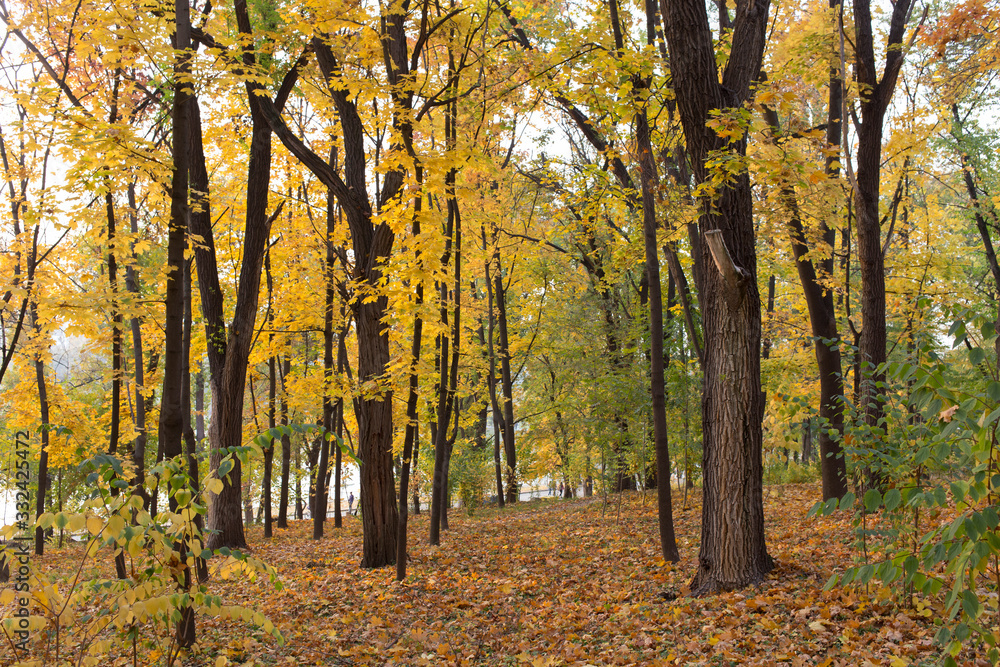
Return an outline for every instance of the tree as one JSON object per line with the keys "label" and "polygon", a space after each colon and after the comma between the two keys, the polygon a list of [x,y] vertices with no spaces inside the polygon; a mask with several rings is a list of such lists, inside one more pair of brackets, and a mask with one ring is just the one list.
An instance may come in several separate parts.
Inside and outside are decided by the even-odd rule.
{"label": "tree", "polygon": [[[703,288],[700,292],[705,341],[704,378],[702,408],[704,448],[703,459],[703,508],[699,568],[691,583],[692,594],[704,594],[739,588],[761,581],[774,564],[765,547],[762,490],[762,421],[764,405],[760,379],[761,314],[749,174],[744,167],[721,182],[714,182],[708,161],[720,155],[739,164],[747,150],[743,105],[752,97],[752,88],[760,69],[765,43],[769,2],[739,2],[731,42],[731,50],[720,80],[705,4],[699,0],[679,0],[664,3],[663,12],[675,95],[696,182],[701,190],[699,224],[702,240]],[[741,128],[729,142],[706,125],[714,113],[720,113]]]}
{"label": "tree", "polygon": [[[910,0],[898,0],[894,3],[886,43],[886,55],[882,75],[878,76],[874,48],[874,38],[870,0],[854,0],[855,54],[854,76],[859,89],[861,116],[857,131],[858,155],[852,181],[858,240],[857,255],[861,271],[861,294],[862,328],[858,351],[861,361],[861,393],[858,404],[868,428],[884,431],[882,420],[884,408],[879,389],[885,380],[886,340],[885,266],[879,207],[879,194],[884,118],[893,94],[905,54],[903,39],[914,5]],[[878,471],[870,471],[870,483],[880,485]]]}

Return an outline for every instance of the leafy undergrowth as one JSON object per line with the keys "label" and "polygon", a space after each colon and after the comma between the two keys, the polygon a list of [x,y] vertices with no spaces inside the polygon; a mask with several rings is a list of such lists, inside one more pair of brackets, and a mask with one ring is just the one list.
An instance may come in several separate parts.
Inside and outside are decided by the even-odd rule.
{"label": "leafy undergrowth", "polygon": [[[681,509],[675,493],[675,522],[683,561],[673,566],[660,558],[654,494],[627,494],[622,498],[536,501],[503,510],[484,510],[471,517],[454,510],[440,547],[427,546],[427,513],[411,518],[409,577],[401,584],[394,580],[394,569],[360,570],[361,528],[358,517],[345,517],[343,529],[329,528],[323,541],[311,540],[311,522],[293,522],[289,530],[276,530],[274,539],[264,540],[258,527],[248,533],[254,554],[278,569],[284,588],[277,592],[266,583],[217,581],[212,588],[229,602],[256,607],[277,625],[287,641],[281,646],[247,624],[199,617],[199,643],[183,664],[465,665],[894,665],[914,664],[935,659],[933,611],[892,605],[876,588],[821,591],[832,573],[851,564],[849,515],[842,512],[825,520],[805,517],[820,493],[815,485],[789,485],[765,490],[768,547],[777,567],[759,587],[706,598],[688,598],[686,586],[695,568],[700,527],[698,506]],[[54,550],[37,564],[44,570],[69,568],[79,552]]]}

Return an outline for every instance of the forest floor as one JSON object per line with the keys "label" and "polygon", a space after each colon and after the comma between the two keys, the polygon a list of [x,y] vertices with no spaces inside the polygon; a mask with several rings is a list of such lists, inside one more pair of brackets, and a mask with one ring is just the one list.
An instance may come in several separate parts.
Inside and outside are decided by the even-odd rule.
{"label": "forest floor", "polygon": [[[210,587],[228,603],[250,606],[265,614],[285,636],[283,646],[247,623],[199,617],[197,645],[183,665],[564,665],[907,665],[935,659],[933,612],[897,606],[875,588],[821,590],[832,574],[852,564],[850,519],[844,512],[823,520],[806,517],[821,492],[816,484],[766,487],[767,546],[777,565],[761,586],[706,598],[688,598],[686,586],[696,568],[700,530],[700,493],[691,493],[686,509],[675,491],[675,523],[682,560],[676,564],[664,563],[659,550],[655,492],[574,500],[546,499],[520,503],[516,508],[478,510],[473,517],[454,509],[440,547],[427,545],[428,515],[411,516],[408,578],[397,584],[394,569],[360,570],[362,539],[359,517],[346,517],[339,531],[329,521],[326,538],[311,540],[311,522],[299,521],[265,541],[259,526],[248,530],[252,552],[278,570],[283,587],[277,591],[267,581],[217,580]],[[42,570],[61,569],[80,557],[81,546],[46,554]]]}

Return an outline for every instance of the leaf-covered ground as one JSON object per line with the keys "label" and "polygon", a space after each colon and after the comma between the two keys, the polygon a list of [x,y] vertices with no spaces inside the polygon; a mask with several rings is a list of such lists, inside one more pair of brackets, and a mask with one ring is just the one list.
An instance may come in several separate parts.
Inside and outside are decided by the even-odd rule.
{"label": "leaf-covered ground", "polygon": [[[627,494],[621,498],[535,501],[504,510],[483,510],[470,517],[454,509],[440,547],[427,546],[427,514],[411,518],[409,577],[402,584],[395,582],[393,569],[361,570],[361,520],[346,516],[344,529],[335,530],[330,522],[326,539],[311,540],[311,522],[298,522],[265,541],[259,528],[249,530],[252,550],[279,570],[284,589],[276,592],[269,584],[221,581],[212,585],[229,602],[256,607],[276,624],[287,639],[283,647],[245,623],[199,618],[199,645],[184,664],[433,665],[905,665],[935,658],[933,610],[896,606],[874,589],[821,591],[832,572],[851,564],[849,519],[845,516],[823,519],[805,517],[820,493],[816,486],[790,485],[765,490],[768,547],[778,566],[760,587],[701,599],[686,597],[686,585],[696,566],[699,532],[699,498],[693,496],[684,510],[675,493],[675,519],[683,561],[673,566],[660,558],[654,494]],[[46,556],[45,569],[73,559],[72,550]]]}

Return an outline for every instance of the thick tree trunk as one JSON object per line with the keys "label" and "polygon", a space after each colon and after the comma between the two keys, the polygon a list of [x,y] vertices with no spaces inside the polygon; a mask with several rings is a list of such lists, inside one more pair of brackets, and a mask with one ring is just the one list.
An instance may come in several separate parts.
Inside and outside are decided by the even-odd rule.
{"label": "thick tree trunk", "polygon": [[[749,175],[745,171],[702,203],[701,217],[703,281],[700,297],[703,310],[705,364],[702,405],[703,431],[703,506],[699,569],[690,585],[693,595],[736,589],[762,581],[774,564],[765,547],[762,493],[762,422],[764,406],[760,375],[761,320]],[[725,149],[745,153],[745,138],[727,146],[706,124],[711,110],[741,107],[748,98],[762,60],[769,2],[738,3],[731,51],[720,85],[705,5],[699,0],[674,0],[664,6],[672,79],[697,184],[710,180],[706,163],[711,151]]]}
{"label": "thick tree trunk", "polygon": [[[381,395],[361,398],[358,402],[359,456],[361,463],[361,513],[365,538],[363,546],[362,567],[380,567],[396,563],[397,515],[392,464],[392,392],[385,388]],[[387,297],[381,296],[371,302],[360,304],[357,311],[357,321],[359,345],[359,379],[361,383],[377,381],[384,373],[389,360],[388,332],[383,322],[387,304]]]}

